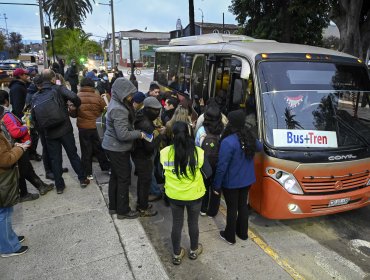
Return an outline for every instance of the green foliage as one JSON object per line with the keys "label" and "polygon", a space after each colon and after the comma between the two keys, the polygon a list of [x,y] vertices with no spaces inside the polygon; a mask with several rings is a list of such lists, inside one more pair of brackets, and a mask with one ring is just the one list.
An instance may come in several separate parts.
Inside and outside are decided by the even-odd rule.
{"label": "green foliage", "polygon": [[95,3],[95,0],[46,0],[44,3],[44,10],[51,14],[56,26],[61,27],[65,27],[71,29],[78,28],[82,28],[82,24],[86,18],[88,13],[92,13],[93,8],[91,2]]}
{"label": "green foliage", "polygon": [[24,46],[22,42],[22,36],[20,33],[12,32],[9,35],[9,53],[11,58],[17,58],[18,56],[21,52],[21,50]]}
{"label": "green foliage", "polygon": [[[85,58],[90,55],[97,54],[101,54],[102,52],[100,45],[96,42],[89,39],[90,34],[86,34],[83,30],[77,29],[70,29],[63,28],[54,30],[54,50],[57,55],[61,55],[65,57],[68,64],[73,58],[78,64],[80,61],[81,56]],[[48,53],[51,54],[51,44],[48,44]]]}
{"label": "green foliage", "polygon": [[322,29],[329,25],[329,21],[328,17],[329,7],[327,0],[237,0],[232,0],[229,9],[235,16],[239,24],[244,27],[244,34],[255,38],[272,39],[281,42],[296,43],[314,45],[322,45]]}
{"label": "green foliage", "polygon": [[6,45],[6,38],[5,34],[3,34],[0,30],[0,51],[5,49]]}

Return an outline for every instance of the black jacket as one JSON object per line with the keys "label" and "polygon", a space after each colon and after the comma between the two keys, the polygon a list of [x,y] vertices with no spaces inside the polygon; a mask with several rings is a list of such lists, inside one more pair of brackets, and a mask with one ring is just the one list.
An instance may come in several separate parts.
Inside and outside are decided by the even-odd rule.
{"label": "black jacket", "polygon": [[[45,129],[45,134],[46,138],[53,139],[59,138],[71,132],[73,132],[73,128],[69,116],[68,111],[67,100],[71,101],[76,107],[80,106],[81,102],[80,98],[73,92],[69,90],[64,86],[60,86],[49,83],[44,83],[42,89],[34,95],[33,100],[39,95],[50,94],[52,89],[56,89],[58,93],[60,93],[58,102],[63,106],[65,114],[65,122],[59,126],[48,129]],[[37,124],[37,120],[33,111],[32,112],[32,118]]]}
{"label": "black jacket", "polygon": [[69,82],[72,85],[78,85],[78,71],[77,66],[72,66],[68,68],[65,74],[65,80]]}
{"label": "black jacket", "polygon": [[[153,155],[159,145],[160,137],[158,136],[151,142],[149,142],[143,139],[139,139],[135,140],[133,155],[133,157],[150,159]],[[136,119],[134,124],[135,130],[139,130],[149,134],[153,134],[155,127],[152,121],[144,114],[143,110],[139,110],[136,115]]]}
{"label": "black jacket", "polygon": [[27,84],[19,79],[15,79],[10,82],[9,86],[10,92],[9,90],[10,103],[12,106],[12,113],[18,117],[20,120],[23,116],[23,111],[25,104],[27,92]]}

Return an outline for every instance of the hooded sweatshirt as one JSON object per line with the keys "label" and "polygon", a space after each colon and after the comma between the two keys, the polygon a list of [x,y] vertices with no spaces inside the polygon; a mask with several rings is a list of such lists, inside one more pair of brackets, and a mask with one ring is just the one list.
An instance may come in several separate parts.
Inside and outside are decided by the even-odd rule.
{"label": "hooded sweatshirt", "polygon": [[117,78],[112,86],[111,95],[112,95],[111,100],[108,106],[106,117],[106,129],[102,143],[102,147],[107,150],[117,152],[123,152],[130,151],[132,148],[134,140],[141,138],[141,131],[134,130],[134,110],[131,104],[122,101],[128,96],[137,92],[136,87],[128,80],[124,78]]}

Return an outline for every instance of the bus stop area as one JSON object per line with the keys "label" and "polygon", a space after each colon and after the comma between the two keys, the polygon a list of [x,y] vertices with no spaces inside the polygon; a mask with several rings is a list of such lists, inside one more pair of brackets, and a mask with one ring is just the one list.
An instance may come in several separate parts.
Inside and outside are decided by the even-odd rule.
{"label": "bus stop area", "polygon": [[[108,214],[107,203],[107,196],[109,175],[105,172],[95,172],[94,179],[86,189],[81,189],[74,172],[69,163],[67,156],[63,154],[64,165],[70,169],[63,176],[66,182],[66,189],[62,195],[57,195],[55,190],[36,200],[16,205],[13,218],[15,232],[26,237],[24,244],[30,247],[29,252],[21,256],[0,260],[0,279],[7,279],[203,279],[291,279],[290,275],[256,244],[251,240],[245,241],[239,240],[232,246],[220,239],[218,232],[225,226],[225,217],[220,212],[215,219],[200,216],[200,241],[203,245],[204,251],[197,260],[193,261],[185,257],[181,266],[174,266],[171,261],[171,244],[170,240],[171,220],[170,209],[164,206],[163,201],[154,202],[154,206],[160,213],[155,217],[130,220],[119,220]],[[131,206],[135,206],[136,181],[133,175],[131,190]],[[185,221],[182,245],[188,249],[189,243]],[[41,162],[33,162],[36,173],[44,176]],[[29,186],[31,192],[37,191]],[[99,169],[96,164],[94,170]]]}

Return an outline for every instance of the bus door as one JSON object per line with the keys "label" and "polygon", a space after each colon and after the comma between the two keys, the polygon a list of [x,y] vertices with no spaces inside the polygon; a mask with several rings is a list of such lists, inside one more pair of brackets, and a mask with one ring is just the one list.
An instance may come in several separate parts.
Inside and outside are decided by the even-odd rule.
{"label": "bus door", "polygon": [[193,100],[193,106],[199,116],[201,113],[201,108],[207,101],[209,99],[208,88],[209,73],[207,65],[207,56],[198,54],[194,56],[191,74],[190,87],[190,94]]}

